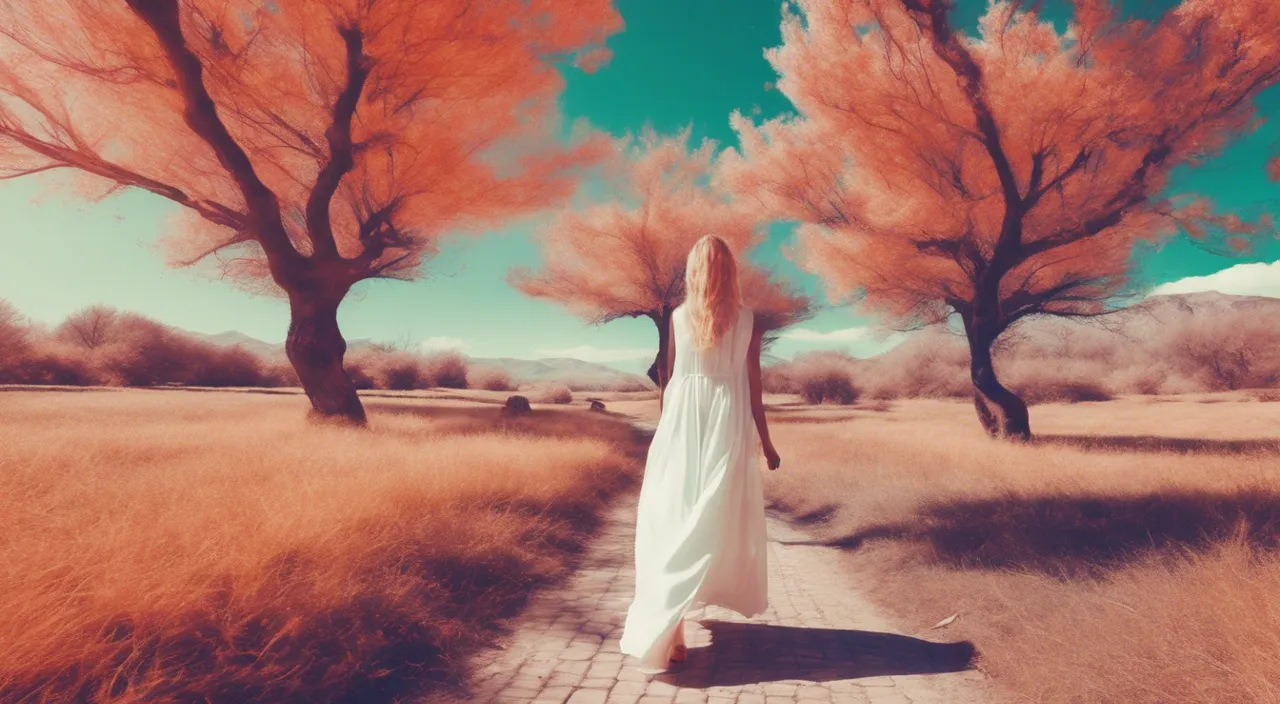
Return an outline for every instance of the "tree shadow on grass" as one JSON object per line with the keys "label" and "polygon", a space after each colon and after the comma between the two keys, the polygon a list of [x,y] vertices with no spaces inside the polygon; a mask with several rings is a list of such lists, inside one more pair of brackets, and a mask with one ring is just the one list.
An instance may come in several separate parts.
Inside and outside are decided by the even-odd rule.
{"label": "tree shadow on grass", "polygon": [[539,437],[562,438],[594,438],[614,443],[631,459],[644,459],[653,431],[632,425],[626,415],[609,412],[593,412],[581,407],[557,409],[537,409],[526,415],[512,416],[505,413],[503,407],[490,405],[464,406],[439,405],[427,403],[404,403],[372,401],[365,403],[366,410],[374,417],[379,414],[414,417],[430,422],[429,428],[434,435],[457,435],[496,432]]}
{"label": "tree shadow on grass", "polygon": [[946,673],[964,671],[972,667],[976,648],[969,642],[936,643],[900,635],[854,630],[808,628],[711,620],[699,622],[712,633],[711,647],[690,649],[685,665],[656,678],[684,688],[745,685],[786,680],[833,681],[879,676]]}
{"label": "tree shadow on grass", "polygon": [[1128,497],[1094,495],[1029,497],[1012,497],[934,505],[921,510],[918,518],[910,523],[877,525],[822,543],[853,550],[871,540],[911,541],[927,546],[935,563],[963,569],[1028,569],[1061,578],[1095,577],[1154,554],[1178,554],[1187,549],[1200,549],[1238,537],[1257,550],[1280,550],[1280,493],[1263,489],[1227,494],[1204,492],[1163,493]]}
{"label": "tree shadow on grass", "polygon": [[1067,446],[1090,451],[1223,455],[1280,454],[1280,439],[1271,438],[1223,440],[1151,436],[1052,435],[1037,435],[1032,440],[1033,444]]}
{"label": "tree shadow on grass", "polygon": [[826,404],[790,404],[770,405],[766,406],[767,414],[772,422],[783,423],[804,423],[808,424],[845,422],[852,420],[873,418],[878,421],[891,421],[895,419],[882,415],[892,410],[892,405],[884,401],[872,401],[846,405]]}

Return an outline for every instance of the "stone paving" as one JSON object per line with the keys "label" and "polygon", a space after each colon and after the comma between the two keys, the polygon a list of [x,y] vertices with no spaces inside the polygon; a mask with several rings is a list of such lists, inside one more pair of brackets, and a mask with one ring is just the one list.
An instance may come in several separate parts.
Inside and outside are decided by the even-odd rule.
{"label": "stone paving", "polygon": [[852,704],[977,704],[991,699],[983,675],[967,668],[972,649],[968,644],[934,643],[890,633],[891,628],[853,588],[839,570],[836,549],[810,544],[808,536],[772,516],[769,521],[770,610],[749,621],[716,606],[693,611],[686,617],[689,661],[670,672],[648,677],[619,652],[618,642],[634,585],[633,551],[635,496],[615,504],[576,575],[560,588],[539,595],[517,622],[510,643],[479,658],[471,702],[536,702],[580,704],[779,704],[785,702],[848,702]]}

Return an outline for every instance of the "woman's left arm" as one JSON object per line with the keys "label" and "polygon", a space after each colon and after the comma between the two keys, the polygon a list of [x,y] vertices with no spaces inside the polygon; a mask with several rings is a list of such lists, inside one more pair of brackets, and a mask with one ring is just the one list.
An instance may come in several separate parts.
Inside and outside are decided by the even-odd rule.
{"label": "woman's left arm", "polygon": [[671,315],[668,323],[667,346],[664,363],[665,369],[661,370],[666,373],[663,377],[665,384],[659,390],[660,416],[663,409],[666,385],[669,385],[672,376],[674,371],[674,363],[676,351],[676,346],[674,326],[674,315]]}

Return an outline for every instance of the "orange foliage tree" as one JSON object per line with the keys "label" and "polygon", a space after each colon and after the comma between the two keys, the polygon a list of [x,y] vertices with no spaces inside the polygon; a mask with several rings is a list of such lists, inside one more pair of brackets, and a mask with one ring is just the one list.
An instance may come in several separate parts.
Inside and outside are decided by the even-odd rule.
{"label": "orange foliage tree", "polygon": [[758,243],[760,220],[755,211],[709,187],[717,145],[708,139],[691,152],[688,130],[667,138],[646,129],[638,138],[619,140],[605,171],[616,199],[584,208],[563,210],[539,236],[545,262],[541,270],[515,269],[510,276],[514,286],[526,294],[558,302],[585,319],[597,324],[624,317],[648,317],[658,330],[658,349],[648,376],[662,389],[666,383],[666,354],[671,314],[684,298],[684,275],[687,256],[696,240],[709,233],[722,237],[739,257],[739,278],[745,304],[754,309],[766,329],[776,330],[809,317],[812,302],[763,270],[745,261],[743,256]]}
{"label": "orange foliage tree", "polygon": [[556,104],[563,82],[555,64],[571,58],[590,68],[607,55],[600,43],[622,23],[610,0],[376,0],[0,0],[0,177],[70,169],[109,188],[142,188],[184,207],[173,241],[179,263],[191,263],[214,255],[233,276],[272,282],[288,297],[292,319],[285,346],[317,416],[364,422],[364,411],[342,363],[346,346],[335,320],[338,306],[354,283],[374,277],[412,278],[446,231],[489,226],[559,201],[573,192],[576,165],[597,158],[607,139],[581,139],[566,145],[556,137]]}
{"label": "orange foliage tree", "polygon": [[758,125],[735,114],[742,150],[725,156],[719,177],[726,187],[755,195],[779,218],[799,221],[797,259],[824,278],[833,297],[860,296],[866,307],[904,325],[923,325],[958,316],[969,340],[971,376],[979,419],[992,436],[1026,438],[1031,434],[1026,405],[996,379],[991,346],[1013,323],[1032,315],[1089,316],[1110,309],[1125,286],[1134,245],[1165,240],[1184,228],[1197,236],[1243,237],[1260,229],[1232,217],[1215,216],[1204,200],[1165,194],[1170,170],[1199,162],[1255,123],[1254,96],[1280,79],[1280,2],[1187,0],[1151,23],[1124,17],[1106,0],[1074,0],[1074,21],[1065,33],[1019,2],[993,2],[974,37],[952,27],[950,0],[799,0],[783,20],[783,45],[769,53],[782,90],[800,113]]}

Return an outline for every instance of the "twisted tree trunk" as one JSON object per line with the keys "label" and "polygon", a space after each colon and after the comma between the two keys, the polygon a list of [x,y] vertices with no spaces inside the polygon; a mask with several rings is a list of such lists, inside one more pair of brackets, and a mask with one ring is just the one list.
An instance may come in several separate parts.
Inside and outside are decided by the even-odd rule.
{"label": "twisted tree trunk", "polygon": [[1023,441],[1029,440],[1031,436],[1028,408],[1021,398],[1000,383],[996,375],[991,349],[1000,332],[968,317],[965,324],[971,359],[971,379],[974,390],[975,406],[980,422],[989,435],[995,438]]}
{"label": "twisted tree trunk", "polygon": [[648,377],[658,386],[659,390],[664,390],[669,380],[667,376],[667,353],[669,346],[670,328],[672,309],[664,307],[660,310],[648,315],[654,322],[658,329],[658,349],[654,361],[647,371]]}
{"label": "twisted tree trunk", "polygon": [[316,420],[346,423],[363,426],[367,423],[366,415],[353,383],[343,366],[346,344],[337,324],[337,310],[343,296],[302,292],[290,292],[291,321],[286,343],[286,352],[312,405],[310,417]]}

